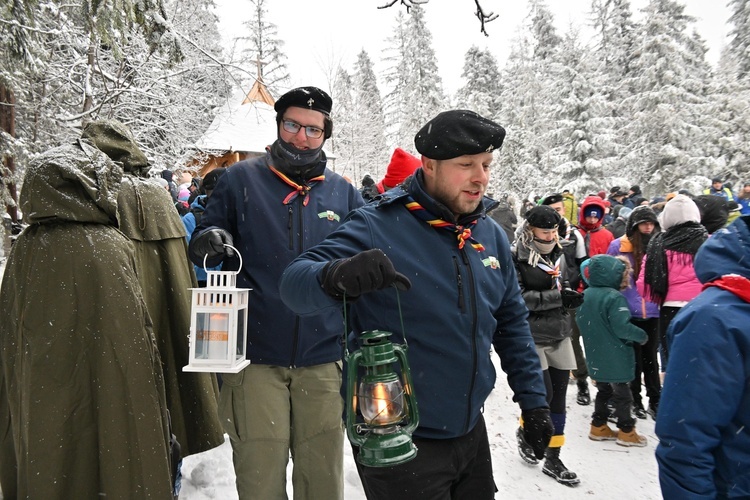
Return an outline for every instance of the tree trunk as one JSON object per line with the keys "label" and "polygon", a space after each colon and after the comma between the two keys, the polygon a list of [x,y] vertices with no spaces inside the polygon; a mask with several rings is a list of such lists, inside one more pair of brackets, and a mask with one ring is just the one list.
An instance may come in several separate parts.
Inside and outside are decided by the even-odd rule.
{"label": "tree trunk", "polygon": [[[0,128],[15,139],[15,98],[11,90],[2,83],[0,83]],[[14,224],[18,222],[18,217],[17,204],[18,200],[17,193],[17,188],[15,180],[15,165],[14,158],[9,155],[3,157],[3,162],[5,166],[8,177],[1,180],[7,187],[7,189],[14,203],[12,204],[6,204],[6,210]]]}

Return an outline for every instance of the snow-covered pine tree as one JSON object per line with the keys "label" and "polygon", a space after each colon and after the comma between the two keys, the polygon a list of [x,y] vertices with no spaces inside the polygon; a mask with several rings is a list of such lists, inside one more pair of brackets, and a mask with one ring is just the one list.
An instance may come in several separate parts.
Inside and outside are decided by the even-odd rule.
{"label": "snow-covered pine tree", "polygon": [[[265,5],[267,0],[247,0],[251,3],[252,17],[243,23],[246,28],[247,36],[238,39],[244,47],[241,54],[240,67],[255,68],[259,61],[260,69],[260,75],[274,98],[281,96],[289,87],[291,80],[286,64],[287,57],[283,50],[284,41],[279,38],[277,25],[268,21],[268,12]],[[251,80],[258,75],[252,74]],[[251,81],[247,88],[253,85]]]}
{"label": "snow-covered pine tree", "polygon": [[355,64],[352,82],[354,105],[354,116],[356,120],[353,149],[357,159],[357,178],[353,180],[358,184],[364,174],[369,173],[376,182],[384,176],[386,167],[390,156],[386,141],[385,118],[381,96],[372,62],[367,52],[363,49],[358,55]]}
{"label": "snow-covered pine tree", "polygon": [[729,33],[730,41],[727,47],[727,51],[735,61],[738,80],[750,80],[750,0],[728,0],[727,5],[731,10],[731,15],[728,23],[733,27]]}
{"label": "snow-covered pine tree", "polygon": [[687,175],[706,172],[709,167],[702,160],[702,154],[696,150],[695,140],[701,134],[698,127],[700,106],[704,100],[703,87],[694,81],[693,75],[707,75],[706,62],[697,60],[694,45],[687,33],[688,26],[695,20],[684,13],[685,5],[673,0],[651,0],[644,9],[645,19],[632,64],[632,72],[625,82],[631,93],[623,102],[626,119],[620,139],[627,152],[624,160],[632,176],[659,194],[677,189]]}
{"label": "snow-covered pine tree", "polygon": [[552,145],[546,155],[545,164],[549,164],[552,175],[550,191],[564,187],[575,193],[585,193],[596,192],[604,183],[605,174],[602,170],[601,156],[597,146],[600,133],[606,134],[607,119],[599,114],[606,111],[601,94],[597,93],[596,85],[597,75],[589,51],[582,46],[577,31],[571,30],[564,37],[559,50],[553,56],[558,62],[551,66],[553,81],[558,82],[549,89],[553,96],[556,126],[549,135],[552,140]]}
{"label": "snow-covered pine tree", "polygon": [[347,175],[356,185],[358,181],[355,162],[356,160],[354,147],[355,139],[356,119],[353,100],[352,79],[348,72],[343,68],[339,67],[335,77],[332,89],[332,97],[333,101],[332,118],[334,125],[333,136],[327,143],[327,147],[336,156],[335,171],[341,175]]}
{"label": "snow-covered pine tree", "polygon": [[510,56],[501,73],[504,86],[501,96],[501,106],[500,116],[504,118],[507,134],[500,160],[500,166],[493,174],[497,183],[494,191],[501,191],[506,184],[513,193],[531,193],[542,194],[554,188],[549,164],[544,163],[546,154],[551,147],[554,137],[550,134],[555,126],[554,111],[555,104],[552,100],[551,86],[556,84],[552,79],[551,65],[555,64],[554,56],[561,42],[553,24],[553,17],[543,0],[533,0],[527,17],[518,35],[514,38]]}
{"label": "snow-covered pine tree", "polygon": [[704,114],[708,124],[707,131],[710,135],[709,145],[713,148],[707,153],[721,159],[724,163],[728,178],[738,181],[736,188],[750,179],[750,122],[747,118],[747,111],[750,107],[750,32],[750,0],[730,0],[731,14],[727,24],[731,25],[729,42],[722,52],[718,67],[708,92],[710,106],[705,109]]}
{"label": "snow-covered pine tree", "polygon": [[462,77],[465,81],[465,85],[458,90],[455,98],[456,108],[473,110],[482,116],[495,120],[499,120],[500,100],[502,89],[502,83],[498,66],[497,60],[488,49],[481,49],[476,46],[472,46],[465,55]]}
{"label": "snow-covered pine tree", "polygon": [[625,83],[633,71],[631,67],[634,58],[639,26],[632,18],[630,0],[592,0],[591,15],[595,31],[593,57],[595,66],[591,83],[596,93],[593,97],[597,103],[595,107],[599,131],[596,142],[602,177],[598,179],[599,189],[617,185],[633,184],[642,180],[630,176],[629,166],[622,159],[627,153],[616,132],[621,129],[627,120],[625,111],[621,109],[623,100],[631,95],[631,91]]}
{"label": "snow-covered pine tree", "polygon": [[447,109],[447,101],[442,88],[442,81],[438,73],[437,59],[432,44],[432,35],[427,27],[423,11],[417,4],[410,9],[410,14],[405,21],[401,13],[397,18],[393,36],[388,39],[390,45],[387,59],[391,64],[386,75],[386,82],[393,89],[386,98],[386,113],[387,123],[395,132],[394,142],[396,146],[413,151],[413,138],[417,131],[428,121],[440,112]]}

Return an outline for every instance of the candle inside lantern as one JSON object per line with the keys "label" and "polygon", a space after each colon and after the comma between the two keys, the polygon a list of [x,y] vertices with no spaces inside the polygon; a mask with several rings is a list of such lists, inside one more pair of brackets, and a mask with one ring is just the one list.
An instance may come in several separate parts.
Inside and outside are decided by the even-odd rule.
{"label": "candle inside lantern", "polygon": [[397,423],[402,420],[404,404],[403,401],[403,389],[400,381],[398,379],[385,382],[371,382],[363,381],[359,386],[360,408],[361,412],[365,421],[369,425],[375,425],[384,426]]}
{"label": "candle inside lantern", "polygon": [[229,318],[228,314],[222,313],[200,313],[199,326],[196,337],[198,344],[196,351],[200,352],[199,357],[203,359],[223,359],[227,357],[228,342],[229,336]]}

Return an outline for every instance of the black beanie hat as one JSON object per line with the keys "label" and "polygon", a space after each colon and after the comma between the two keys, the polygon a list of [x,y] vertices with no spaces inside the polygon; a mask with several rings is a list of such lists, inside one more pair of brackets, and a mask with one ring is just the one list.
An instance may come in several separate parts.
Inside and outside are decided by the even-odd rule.
{"label": "black beanie hat", "polygon": [[729,211],[726,200],[722,197],[713,195],[699,195],[693,200],[698,207],[700,211],[701,218],[700,223],[705,227],[707,232],[711,234],[725,226],[728,219]]}
{"label": "black beanie hat", "polygon": [[332,99],[326,92],[316,87],[310,86],[293,89],[281,96],[274,106],[274,110],[278,113],[282,113],[289,107],[297,107],[315,110],[320,112],[326,115],[330,115],[332,107]]}
{"label": "black beanie hat", "polygon": [[541,229],[553,229],[559,225],[562,219],[562,217],[553,209],[547,205],[537,205],[528,211],[526,215],[526,219],[529,226],[535,227]]}
{"label": "black beanie hat", "polygon": [[202,182],[202,186],[204,190],[213,190],[216,186],[220,177],[226,173],[227,168],[223,167],[219,167],[212,170],[207,174],[205,176]]}
{"label": "black beanie hat", "polygon": [[550,205],[556,203],[563,202],[564,200],[562,194],[558,193],[552,193],[554,194],[546,195],[541,202],[542,205]]}
{"label": "black beanie hat", "polygon": [[451,110],[440,113],[423,126],[416,135],[414,140],[417,151],[428,158],[436,160],[444,160],[486,152],[491,152],[501,147],[506,133],[502,126],[469,110]]}
{"label": "black beanie hat", "polygon": [[630,212],[627,220],[626,231],[626,235],[629,237],[633,235],[637,230],[638,225],[643,222],[652,222],[657,226],[659,226],[657,215],[653,209],[647,206],[638,206]]}
{"label": "black beanie hat", "polygon": [[332,134],[333,124],[330,115],[332,108],[332,99],[325,91],[313,86],[307,86],[293,89],[281,96],[274,106],[277,124],[281,122],[283,115],[287,108],[292,107],[296,107],[318,111],[324,114],[324,135],[326,139],[330,138]]}

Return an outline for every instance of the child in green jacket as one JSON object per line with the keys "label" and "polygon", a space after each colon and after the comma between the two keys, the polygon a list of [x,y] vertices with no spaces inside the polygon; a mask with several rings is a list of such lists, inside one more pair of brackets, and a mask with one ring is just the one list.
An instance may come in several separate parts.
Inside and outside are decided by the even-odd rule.
{"label": "child in green jacket", "polygon": [[[626,299],[619,291],[627,287],[632,269],[626,258],[599,254],[581,264],[581,274],[589,285],[584,294],[584,301],[578,310],[576,319],[584,341],[588,369],[592,380],[596,380],[597,393],[589,438],[597,441],[616,440],[618,445],[644,447],[648,440],[635,432],[635,420],[631,413],[633,399],[629,386],[635,375],[635,356],[633,346],[634,342],[645,343],[648,337],[645,331],[631,323],[631,317]],[[607,424],[609,412],[606,403],[611,399],[614,406],[619,432],[614,432]]]}

